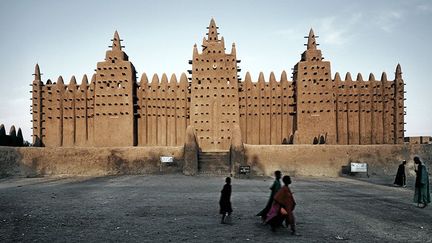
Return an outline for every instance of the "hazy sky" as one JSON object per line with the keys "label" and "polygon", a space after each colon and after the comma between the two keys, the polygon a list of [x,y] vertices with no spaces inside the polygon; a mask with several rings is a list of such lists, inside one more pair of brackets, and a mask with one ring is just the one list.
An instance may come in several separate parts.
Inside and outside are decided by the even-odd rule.
{"label": "hazy sky", "polygon": [[193,1],[189,0],[163,1],[76,0],[72,1],[48,0],[0,0],[0,52],[2,56],[0,63],[0,121],[8,130],[12,124],[22,128],[25,139],[31,141],[30,90],[35,64],[39,62],[44,82],[48,79],[55,81],[60,74],[67,84],[73,74],[80,84],[83,74],[92,75],[98,61],[103,61],[105,52],[116,29],[119,33],[126,51],[138,72],[138,78],[144,71],[149,77],[155,73],[180,74],[191,68],[187,61],[191,59],[193,43],[201,44],[211,17],[215,18],[220,33],[225,39],[228,52],[232,42],[236,43],[238,58],[242,60],[240,77],[244,77],[247,70],[255,81],[260,71],[264,72],[267,81],[272,70],[278,78],[283,70],[290,72],[304,50],[305,37],[311,27],[319,37],[318,42],[325,58],[332,63],[332,76],[338,71],[343,78],[348,71],[355,77],[360,72],[365,80],[372,71],[377,79],[384,70],[390,79],[394,78],[396,64],[401,64],[406,87],[406,136],[423,135],[432,135],[432,79],[432,60],[432,1],[425,0],[351,1],[342,0],[326,1],[249,1],[243,0]]}

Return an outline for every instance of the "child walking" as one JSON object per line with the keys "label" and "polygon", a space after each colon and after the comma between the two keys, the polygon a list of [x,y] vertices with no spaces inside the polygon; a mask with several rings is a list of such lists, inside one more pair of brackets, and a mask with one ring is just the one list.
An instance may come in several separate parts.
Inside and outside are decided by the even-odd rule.
{"label": "child walking", "polygon": [[232,211],[233,211],[232,208],[230,200],[231,194],[231,179],[230,177],[226,177],[225,181],[226,183],[223,187],[222,192],[221,190],[221,195],[219,203],[220,207],[220,214],[222,214],[221,223],[221,224],[225,224],[227,216],[231,215]]}

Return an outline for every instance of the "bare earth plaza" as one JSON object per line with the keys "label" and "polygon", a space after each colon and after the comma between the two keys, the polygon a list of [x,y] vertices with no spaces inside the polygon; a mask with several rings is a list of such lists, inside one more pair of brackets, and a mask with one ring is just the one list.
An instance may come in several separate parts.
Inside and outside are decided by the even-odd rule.
{"label": "bare earth plaza", "polygon": [[[4,179],[0,180],[1,225],[0,232],[0,241],[71,242],[224,242],[230,241],[237,242],[431,242],[432,227],[430,221],[432,214],[430,208],[420,209],[412,205],[412,186],[405,188],[394,187],[387,182],[394,178],[380,181],[339,178],[293,178],[292,188],[298,204],[295,211],[297,219],[297,227],[302,236],[291,236],[288,230],[283,228],[271,233],[269,226],[264,226],[255,215],[264,205],[268,197],[268,188],[273,179],[234,179],[232,198],[233,210],[232,225],[223,225],[219,223],[218,207],[217,203],[223,179],[219,177],[189,177],[181,175],[139,175],[135,176],[113,176],[101,177]],[[412,181],[409,177],[408,184],[412,185]]]}
{"label": "bare earth plaza", "polygon": [[[419,202],[414,196],[420,186],[429,192],[429,179],[432,168],[432,136],[406,136],[406,82],[413,82],[403,78],[402,65],[398,64],[391,70],[366,77],[333,71],[331,62],[324,58],[315,29],[305,30],[305,47],[297,63],[278,77],[253,70],[258,78],[254,80],[249,72],[243,72],[237,52],[241,45],[225,43],[215,19],[211,18],[201,43],[193,45],[188,62],[191,68],[178,76],[138,74],[120,37],[121,29],[115,30],[104,59],[96,64],[92,77],[84,75],[79,83],[73,75],[66,84],[62,76],[52,80],[43,74],[43,63],[36,63],[30,84],[32,142],[25,142],[21,128],[0,126],[0,242],[432,242],[432,209],[427,200]],[[290,228],[284,226],[270,230],[269,222],[256,216],[265,205],[273,188],[275,170],[291,177],[290,191],[295,199],[295,226],[297,234],[290,234]],[[227,177],[231,178],[230,196],[233,212],[219,217],[219,199],[226,193],[224,183]],[[286,210],[272,193],[269,201]],[[402,179],[395,181],[396,170]],[[418,156],[420,165],[412,159]]]}

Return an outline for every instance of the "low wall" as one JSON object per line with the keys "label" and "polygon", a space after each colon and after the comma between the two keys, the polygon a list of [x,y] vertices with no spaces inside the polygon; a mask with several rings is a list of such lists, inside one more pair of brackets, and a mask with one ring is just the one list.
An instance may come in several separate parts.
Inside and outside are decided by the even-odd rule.
{"label": "low wall", "polygon": [[245,163],[251,166],[252,173],[259,175],[264,175],[268,176],[272,175],[275,170],[280,170],[286,174],[297,176],[323,176],[336,177],[342,175],[342,168],[349,165],[350,162],[363,162],[368,163],[369,169],[369,175],[395,175],[399,164],[403,160],[407,160],[407,173],[414,176],[414,167],[413,158],[416,154],[423,160],[431,173],[432,171],[432,145],[275,145],[245,145]]}
{"label": "low wall", "polygon": [[[30,176],[53,175],[78,175],[95,176],[104,175],[127,174],[171,173],[181,172],[183,165],[183,147],[161,147],[132,147],[110,148],[52,148],[16,147],[0,147],[0,176]],[[174,163],[168,165],[160,163],[160,156],[174,156]]]}
{"label": "low wall", "polygon": [[[77,175],[94,176],[124,174],[176,173],[183,171],[184,163],[184,147],[166,147],[158,146],[156,147],[132,147],[110,148],[43,148],[21,147],[0,147],[0,176],[31,176],[54,175]],[[348,166],[350,162],[364,162],[369,164],[369,175],[394,175],[401,160],[408,160],[407,169],[409,175],[414,175],[414,165],[412,159],[414,155],[419,155],[432,173],[432,145],[250,145],[244,144],[245,164],[251,165],[252,174],[270,176],[276,170],[295,176],[326,176],[335,177],[340,176],[343,167]],[[172,165],[161,165],[159,156],[173,156],[175,161]]]}

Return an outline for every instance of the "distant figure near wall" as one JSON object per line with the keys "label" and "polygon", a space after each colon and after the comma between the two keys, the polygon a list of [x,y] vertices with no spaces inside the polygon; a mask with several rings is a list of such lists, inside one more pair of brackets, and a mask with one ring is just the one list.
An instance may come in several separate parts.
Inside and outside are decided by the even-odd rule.
{"label": "distant figure near wall", "polygon": [[429,175],[425,165],[423,165],[419,157],[415,156],[417,157],[414,157],[414,162],[417,167],[415,170],[416,174],[415,189],[414,202],[418,204],[417,205],[418,207],[423,208],[427,206],[431,201],[429,187]]}
{"label": "distant figure near wall", "polygon": [[406,185],[406,179],[405,168],[406,162],[404,159],[400,165],[399,166],[396,175],[395,179],[394,184],[398,186],[402,186],[405,187]]}

